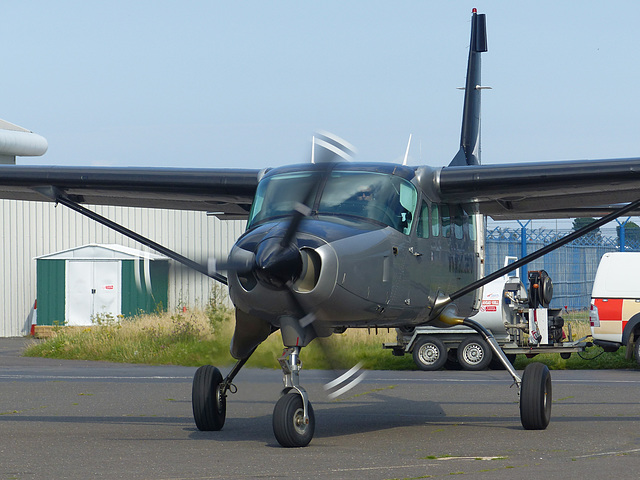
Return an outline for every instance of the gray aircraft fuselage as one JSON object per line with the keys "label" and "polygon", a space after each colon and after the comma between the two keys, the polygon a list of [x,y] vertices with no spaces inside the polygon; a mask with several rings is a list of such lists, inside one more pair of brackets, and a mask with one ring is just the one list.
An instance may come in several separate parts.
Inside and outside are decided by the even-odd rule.
{"label": "gray aircraft fuselage", "polygon": [[[229,292],[237,311],[237,324],[231,353],[237,358],[241,358],[275,328],[281,328],[286,346],[304,346],[324,329],[326,334],[346,328],[415,326],[430,320],[431,308],[436,298],[471,283],[483,274],[483,255],[482,216],[474,213],[469,206],[437,203],[432,186],[437,178],[437,171],[424,167],[415,168],[393,164],[335,163],[321,169],[312,164],[288,166],[271,170],[260,180],[246,232],[238,239],[231,252],[230,258],[249,252],[255,255],[259,264],[267,265],[272,251],[279,251],[296,204],[305,203],[309,209],[296,231],[289,248],[293,265],[277,269],[275,274],[257,268],[247,272],[229,272]],[[469,316],[478,308],[481,290],[456,300],[460,315]],[[299,327],[300,319],[308,312],[313,312],[315,320],[313,327]]]}

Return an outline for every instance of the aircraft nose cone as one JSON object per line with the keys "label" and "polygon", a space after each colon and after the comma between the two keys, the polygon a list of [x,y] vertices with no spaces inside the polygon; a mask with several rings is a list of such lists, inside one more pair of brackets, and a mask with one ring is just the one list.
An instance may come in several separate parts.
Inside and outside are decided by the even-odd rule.
{"label": "aircraft nose cone", "polygon": [[269,238],[260,243],[256,251],[256,264],[255,275],[259,282],[270,288],[277,289],[281,289],[289,282],[295,282],[300,276],[303,266],[301,254],[298,248],[291,244],[282,247],[280,239],[274,238]]}

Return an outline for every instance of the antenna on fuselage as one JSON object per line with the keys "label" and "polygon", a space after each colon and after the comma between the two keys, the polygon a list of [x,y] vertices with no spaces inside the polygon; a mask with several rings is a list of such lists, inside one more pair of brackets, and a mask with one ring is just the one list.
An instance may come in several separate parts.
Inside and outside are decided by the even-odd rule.
{"label": "antenna on fuselage", "polygon": [[408,165],[408,156],[411,143],[412,135],[413,134],[410,134],[407,146],[405,153],[404,158],[402,165],[404,166]]}

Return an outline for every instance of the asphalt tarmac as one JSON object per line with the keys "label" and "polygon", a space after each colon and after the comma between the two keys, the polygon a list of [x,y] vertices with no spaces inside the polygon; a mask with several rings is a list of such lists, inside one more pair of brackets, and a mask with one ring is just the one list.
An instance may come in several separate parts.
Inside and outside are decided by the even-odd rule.
{"label": "asphalt tarmac", "polygon": [[196,429],[191,414],[191,381],[196,368],[113,364],[98,362],[62,361],[19,357],[25,339],[0,339],[0,479],[267,479],[381,479],[450,478],[451,474],[469,478],[513,479],[518,478],[637,478],[640,465],[640,370],[579,371],[553,371],[553,404],[551,425],[544,431],[524,431],[520,424],[517,392],[505,371],[369,372],[366,380],[337,400],[328,399],[321,386],[333,377],[333,372],[303,370],[301,377],[313,403],[317,422],[315,436],[308,448],[281,449],[273,435],[270,417],[282,386],[280,370],[244,369],[235,380],[239,391],[228,399],[227,420],[222,432],[201,432]]}

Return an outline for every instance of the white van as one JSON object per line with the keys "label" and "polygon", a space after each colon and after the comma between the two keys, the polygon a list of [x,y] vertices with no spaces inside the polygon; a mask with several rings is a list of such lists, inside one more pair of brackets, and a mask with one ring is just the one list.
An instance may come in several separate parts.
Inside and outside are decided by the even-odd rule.
{"label": "white van", "polygon": [[640,252],[616,252],[603,255],[596,273],[591,298],[590,322],[594,343],[602,347],[607,351],[615,351],[621,346],[627,346],[627,358],[631,358],[631,352],[635,355],[636,360],[640,365]]}

